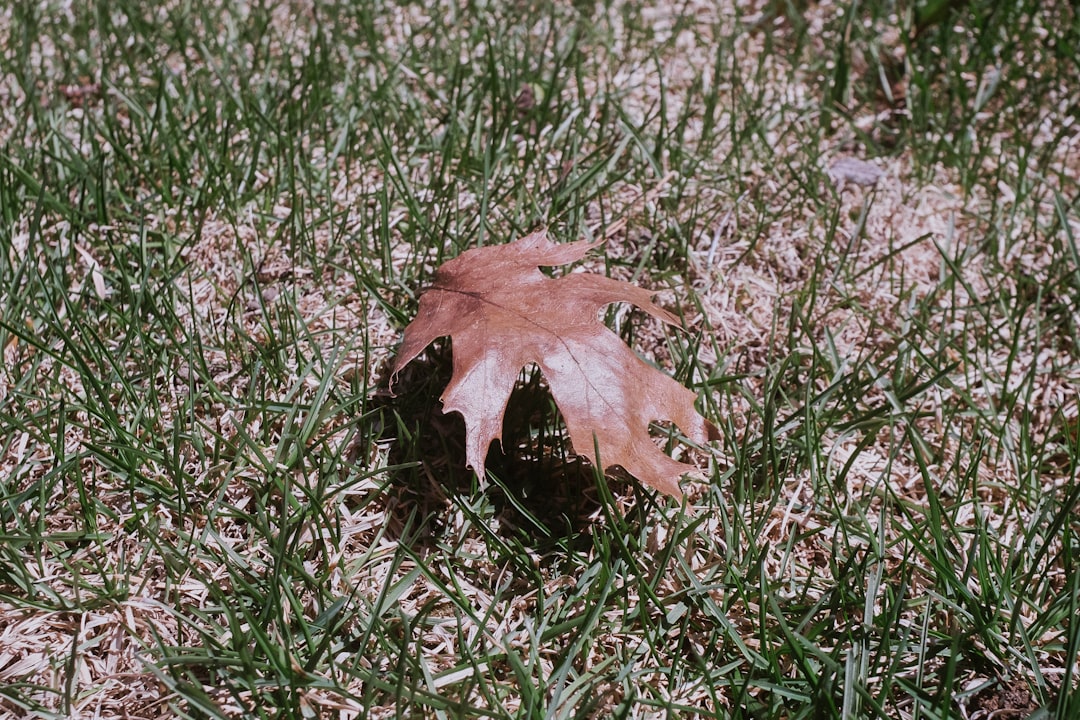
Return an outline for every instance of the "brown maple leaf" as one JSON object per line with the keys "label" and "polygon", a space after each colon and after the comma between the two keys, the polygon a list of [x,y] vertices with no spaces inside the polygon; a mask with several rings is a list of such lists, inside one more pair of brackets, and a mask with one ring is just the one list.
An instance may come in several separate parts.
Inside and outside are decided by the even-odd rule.
{"label": "brown maple leaf", "polygon": [[483,480],[485,455],[493,439],[500,439],[506,403],[523,367],[535,362],[546,379],[577,452],[591,455],[595,444],[605,468],[618,465],[643,482],[673,496],[680,497],[679,477],[697,469],[669,458],[653,442],[647,429],[653,419],[674,422],[694,441],[703,443],[718,436],[715,427],[694,410],[695,394],[670,377],[649,366],[597,319],[601,307],[617,302],[630,302],[666,323],[678,326],[678,318],[651,302],[651,293],[634,285],[595,274],[575,273],[552,279],[540,272],[538,267],[563,265],[580,259],[600,243],[577,242],[555,245],[541,230],[511,243],[472,249],[440,266],[433,285],[421,295],[417,317],[409,324],[391,370],[391,385],[397,373],[437,337],[448,335],[452,338],[453,375],[442,397],[444,412],[458,412],[465,418],[467,463]]}

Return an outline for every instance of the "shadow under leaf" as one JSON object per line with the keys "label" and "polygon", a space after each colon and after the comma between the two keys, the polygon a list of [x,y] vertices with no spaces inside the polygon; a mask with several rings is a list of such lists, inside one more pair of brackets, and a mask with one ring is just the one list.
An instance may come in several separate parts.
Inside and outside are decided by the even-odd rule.
{"label": "shadow under leaf", "polygon": [[[382,377],[372,405],[383,410],[383,441],[389,441],[389,466],[406,466],[393,472],[386,490],[386,521],[390,535],[420,551],[430,546],[447,531],[449,518],[456,506],[483,491],[493,510],[491,527],[503,538],[516,540],[543,556],[561,550],[583,550],[591,545],[591,528],[604,514],[592,463],[572,452],[561,417],[538,370],[528,367],[509,398],[504,419],[502,441],[491,446],[486,461],[488,472],[486,488],[466,464],[464,419],[457,413],[444,414],[440,397],[452,374],[450,342],[442,341],[405,367],[395,380],[393,396],[386,390],[388,378]],[[608,480],[620,484],[627,480]]]}

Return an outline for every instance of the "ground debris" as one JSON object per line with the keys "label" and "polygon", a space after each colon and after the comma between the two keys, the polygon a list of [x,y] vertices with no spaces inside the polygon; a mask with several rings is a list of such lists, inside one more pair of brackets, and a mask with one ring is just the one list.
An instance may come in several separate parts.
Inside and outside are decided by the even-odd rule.
{"label": "ground debris", "polygon": [[842,190],[847,183],[851,183],[865,187],[874,187],[884,175],[883,171],[874,164],[849,156],[843,156],[833,161],[827,170],[827,174],[837,187]]}

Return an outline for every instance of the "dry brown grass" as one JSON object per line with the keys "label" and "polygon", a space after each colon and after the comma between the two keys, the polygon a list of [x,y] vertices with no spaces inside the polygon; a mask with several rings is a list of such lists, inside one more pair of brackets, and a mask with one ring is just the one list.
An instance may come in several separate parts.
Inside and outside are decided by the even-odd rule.
{"label": "dry brown grass", "polygon": [[[795,30],[762,7],[691,2],[588,8],[610,39],[585,48],[584,73],[562,85],[557,103],[589,113],[581,99],[618,96],[626,127],[675,126],[688,116],[683,136],[636,166],[556,231],[627,225],[587,267],[657,287],[662,303],[685,316],[688,338],[702,341],[688,372],[694,384],[728,373],[738,378],[706,389],[734,438],[813,436],[812,460],[768,469],[777,488],[734,510],[763,520],[727,546],[713,488],[689,484],[686,516],[701,523],[679,543],[681,571],[665,573],[651,590],[660,598],[710,596],[752,652],[771,653],[758,628],[764,608],[722,586],[697,589],[687,578],[722,578],[730,557],[761,552],[760,576],[777,590],[776,602],[814,603],[836,592],[829,569],[841,547],[852,557],[882,546],[883,585],[901,567],[911,595],[940,593],[938,562],[975,562],[975,553],[930,558],[915,541],[938,499],[965,499],[951,519],[959,533],[991,532],[1001,553],[1027,551],[1033,527],[1047,522],[1043,497],[1064,497],[1076,483],[1076,457],[1050,453],[1033,492],[1026,448],[1074,444],[1080,420],[1076,297],[1054,297],[1059,315],[1017,323],[1012,300],[1060,283],[1061,238],[1080,236],[1075,212],[1057,213],[1053,191],[1075,196],[1080,135],[1070,131],[1076,86],[1061,86],[1038,102],[1038,114],[973,140],[988,149],[975,169],[925,159],[932,132],[901,150],[868,157],[876,133],[905,122],[903,106],[865,102],[821,133],[822,67],[780,51]],[[29,576],[0,569],[0,682],[28,689],[39,703],[67,717],[163,718],[202,713],[170,681],[160,648],[202,647],[246,628],[222,629],[217,609],[242,574],[271,578],[281,550],[244,517],[272,498],[309,504],[324,472],[311,463],[289,464],[290,409],[375,389],[402,325],[387,309],[407,306],[412,282],[476,237],[481,194],[428,197],[441,157],[391,142],[384,163],[327,161],[331,148],[303,139],[296,148],[332,191],[301,203],[271,166],[252,175],[270,190],[237,207],[185,212],[182,205],[147,199],[144,229],[184,239],[173,278],[174,351],[146,382],[155,408],[152,428],[136,422],[139,398],[111,380],[104,398],[116,413],[94,412],[87,376],[141,375],[139,357],[80,368],[54,339],[68,308],[25,320],[46,346],[6,333],[0,399],[29,418],[2,430],[3,501],[38,538],[20,547]],[[391,626],[431,675],[414,683],[451,698],[470,673],[513,684],[509,649],[534,660],[538,679],[553,675],[567,647],[538,636],[537,622],[565,596],[564,616],[589,614],[577,565],[544,554],[512,562],[498,545],[524,521],[507,511],[481,533],[467,513],[452,427],[429,413],[431,452],[402,488],[379,474],[335,488],[331,529],[314,524],[292,537],[291,554],[360,615],[395,588],[394,610],[425,623]],[[747,702],[730,687],[710,687],[694,675],[673,679],[668,654],[708,655],[716,622],[694,605],[655,605],[628,578],[613,578],[601,630],[579,649],[578,675],[627,659],[638,695],[710,715]],[[125,294],[108,242],[137,242],[136,226],[78,228],[46,209],[44,220],[22,213],[5,236],[11,266],[29,262],[44,277],[57,256],[70,258],[68,296],[106,316],[105,301]],[[1059,624],[1017,641],[1048,609],[1031,600],[1002,638],[1033,653],[1044,679],[1027,666],[960,666],[953,680],[958,689],[981,688],[1000,677],[1037,686],[1080,676],[1077,658],[1066,656]],[[297,710],[327,717],[398,717],[393,700],[370,706],[366,678],[294,660]],[[58,103],[56,91],[70,74],[65,58],[94,48],[62,47],[45,32],[25,59],[42,85],[33,99],[11,74],[0,82],[0,143],[17,142],[12,108],[28,102]],[[605,158],[587,135],[574,153],[553,144],[542,163],[496,167],[531,199]],[[394,463],[400,448],[392,437],[357,445],[356,418],[342,409],[319,419],[319,452],[347,456],[369,471]],[[282,3],[271,14],[281,31],[263,51],[300,62],[317,39],[306,3]],[[406,57],[410,47],[451,40],[423,37],[428,11],[414,7],[378,19],[384,54]],[[400,67],[402,102],[430,102],[433,127],[452,90],[450,78],[420,65]],[[861,378],[835,414],[768,427],[849,375]],[[254,716],[278,679],[268,672],[260,695],[206,686],[207,696],[224,716]],[[820,3],[802,9],[812,53],[827,54],[837,39],[836,4]],[[1076,581],[1061,539],[1047,536],[1040,586],[1062,590]],[[882,172],[875,184],[833,187],[827,169],[845,157],[863,158]],[[608,531],[603,498],[585,481],[571,511],[592,535]],[[735,484],[745,448],[728,443],[694,456],[714,469],[714,480]],[[661,328],[637,322],[634,347],[663,365],[678,360]],[[69,100],[54,131],[84,145],[83,115],[104,112],[99,102]],[[372,643],[335,650],[382,678],[401,671]],[[372,260],[385,250],[386,266],[364,268],[383,285],[376,294],[342,255],[342,231]],[[648,522],[642,568],[656,567],[674,529],[659,513]],[[525,210],[497,206],[486,219],[487,242],[500,241],[532,216]],[[917,632],[924,622],[946,633],[951,623],[916,602],[894,620],[897,632]],[[1010,701],[981,692],[956,701],[962,717],[996,717]],[[442,247],[417,247],[417,212],[448,221]],[[625,682],[593,687],[596,718],[626,702]],[[322,610],[316,590],[297,586],[289,610],[310,622]],[[896,379],[927,378],[942,357],[950,360],[930,386],[898,402]],[[400,550],[424,516],[438,518],[438,541]],[[685,242],[684,261],[654,269],[656,243]],[[948,664],[940,657],[898,659],[908,680]],[[641,508],[633,483],[618,483],[614,507],[630,517]],[[516,137],[521,146],[560,129],[526,117]],[[180,85],[208,60],[167,53]],[[374,88],[384,79],[360,55],[350,81]],[[896,417],[865,436],[848,423],[863,415]],[[882,53],[903,57],[903,42],[880,21]],[[830,616],[841,638],[844,613],[853,633],[864,623],[861,606]],[[102,321],[104,348],[119,352],[124,328]],[[671,153],[708,147],[688,176]],[[164,502],[145,488],[175,489],[182,474],[184,503]],[[14,10],[0,20],[0,48],[13,48]],[[837,516],[861,516],[866,536],[846,536]],[[126,445],[152,449],[127,466],[111,457]],[[504,649],[465,669],[461,659],[478,646]],[[274,373],[255,374],[261,347],[281,361]],[[705,138],[701,101],[710,95],[720,106]],[[525,707],[524,693],[488,710],[508,717]],[[56,448],[78,461],[60,483],[44,483],[64,462]],[[552,33],[549,21],[517,29],[528,42]],[[194,548],[186,571],[159,548]],[[139,79],[109,77],[101,92],[112,97]],[[748,137],[745,98],[753,98],[761,133]],[[714,77],[715,47],[727,33],[731,51]],[[1038,157],[1045,172],[1036,178],[1017,165],[1020,157]],[[303,252],[273,233],[301,227]],[[490,699],[468,685],[462,703],[485,707]],[[348,121],[367,129],[381,122],[361,109]],[[49,409],[56,395],[78,407],[64,417]],[[0,696],[0,717],[20,717],[24,710]],[[911,718],[919,709],[899,699],[889,712]],[[637,704],[633,717],[659,717],[666,711]],[[864,678],[870,688],[897,681],[892,675]],[[767,397],[780,404],[780,418],[761,411]],[[9,517],[4,542],[23,543]],[[856,72],[874,73],[872,59],[856,58]],[[291,484],[266,492],[276,470]],[[787,657],[780,673],[795,678],[799,666]],[[251,133],[239,128],[231,142],[247,146]],[[541,590],[518,566],[533,563]],[[54,499],[20,492],[53,487]],[[96,496],[90,520],[82,488]],[[177,199],[196,179],[179,177]],[[143,491],[129,489],[133,466]],[[482,45],[468,59],[487,61]]]}

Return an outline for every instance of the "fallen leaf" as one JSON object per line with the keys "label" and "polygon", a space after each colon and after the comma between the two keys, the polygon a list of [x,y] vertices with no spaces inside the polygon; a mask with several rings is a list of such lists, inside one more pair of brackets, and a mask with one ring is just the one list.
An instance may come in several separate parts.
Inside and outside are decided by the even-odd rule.
{"label": "fallen leaf", "polygon": [[826,172],[838,188],[842,190],[846,183],[851,183],[866,187],[875,186],[884,175],[884,171],[870,163],[853,157],[845,156],[839,158],[832,163]]}
{"label": "fallen leaf", "polygon": [[88,267],[95,292],[99,299],[106,299],[107,295],[107,291],[100,264],[92,254],[87,249],[76,243],[74,247],[82,257]]}
{"label": "fallen leaf", "polygon": [[678,326],[678,318],[651,302],[651,293],[634,285],[595,274],[573,273],[552,280],[539,271],[540,266],[559,266],[579,260],[600,243],[553,244],[542,230],[508,244],[477,248],[443,264],[436,272],[434,284],[421,295],[417,317],[406,327],[404,340],[391,369],[391,387],[397,373],[437,337],[448,335],[452,338],[453,375],[442,397],[444,412],[458,412],[465,418],[467,463],[483,480],[485,455],[492,441],[500,439],[506,403],[523,367],[534,362],[540,369],[563,416],[573,446],[579,454],[593,456],[594,442],[605,468],[618,465],[643,482],[669,495],[680,496],[679,480],[685,473],[700,473],[695,467],[672,460],[658,448],[649,435],[650,420],[672,421],[692,440],[701,444],[719,437],[715,427],[694,410],[695,393],[643,361],[597,318],[602,307],[617,302],[630,302],[666,323]]}
{"label": "fallen leaf", "polygon": [[99,97],[101,92],[101,84],[96,82],[76,85],[60,85],[58,88],[59,93],[74,107],[81,107],[87,100]]}

